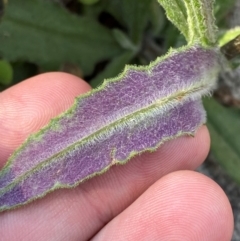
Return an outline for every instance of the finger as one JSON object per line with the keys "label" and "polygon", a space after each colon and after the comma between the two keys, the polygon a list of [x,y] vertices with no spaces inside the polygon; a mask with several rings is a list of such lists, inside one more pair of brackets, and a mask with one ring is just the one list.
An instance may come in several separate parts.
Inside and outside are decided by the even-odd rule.
{"label": "finger", "polygon": [[171,240],[212,241],[230,241],[232,236],[233,226],[233,217],[231,207],[227,198],[219,186],[210,179],[196,172],[184,171],[179,171],[166,176],[154,184],[130,206],[123,212],[116,217],[99,232],[92,240],[96,241],[107,240],[130,240],[158,240],[167,241]]}
{"label": "finger", "polygon": [[68,74],[60,73],[50,73],[46,74],[43,74],[25,81],[8,89],[0,94],[0,128],[1,132],[0,145],[0,168],[13,151],[15,149],[26,139],[29,134],[36,131],[41,127],[47,124],[51,118],[52,118],[68,108],[73,102],[76,96],[89,90],[90,88],[88,84],[78,78]]}

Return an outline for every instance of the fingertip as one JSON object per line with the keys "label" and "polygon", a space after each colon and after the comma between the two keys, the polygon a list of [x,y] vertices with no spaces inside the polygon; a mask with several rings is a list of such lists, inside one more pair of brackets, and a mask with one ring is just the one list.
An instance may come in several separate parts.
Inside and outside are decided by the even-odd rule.
{"label": "fingertip", "polygon": [[[170,221],[179,219],[180,225],[183,225],[181,230],[182,234],[180,235],[187,235],[192,238],[188,240],[196,240],[227,241],[231,240],[233,229],[233,215],[231,206],[227,196],[218,184],[211,179],[201,173],[190,171],[179,171],[168,174],[159,181],[159,187],[155,187],[161,191],[163,197],[162,202],[169,206],[165,208],[171,211],[171,216]],[[189,231],[188,233],[184,231]]]}
{"label": "fingertip", "polygon": [[131,205],[123,212],[114,219],[102,230],[96,235],[94,240],[104,240],[113,238],[116,240],[124,239],[125,240],[179,240],[210,241],[230,241],[232,236],[233,226],[233,216],[231,207],[227,197],[223,191],[214,181],[199,173],[191,171],[176,171],[165,176],[154,184]]}

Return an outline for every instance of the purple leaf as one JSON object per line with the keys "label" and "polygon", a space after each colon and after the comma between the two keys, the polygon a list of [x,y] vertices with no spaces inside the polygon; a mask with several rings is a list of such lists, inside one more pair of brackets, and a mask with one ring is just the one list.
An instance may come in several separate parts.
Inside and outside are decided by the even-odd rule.
{"label": "purple leaf", "polygon": [[153,151],[164,142],[182,135],[191,135],[195,133],[196,129],[206,121],[205,113],[200,100],[201,96],[208,93],[213,88],[220,69],[218,50],[205,48],[198,46],[192,46],[173,51],[166,56],[158,59],[148,67],[141,67],[127,66],[124,71],[119,77],[106,81],[97,89],[77,98],[73,107],[65,113],[51,121],[51,123],[37,133],[29,137],[27,141],[13,154],[0,174],[0,212],[29,202],[58,188],[67,187],[73,187],[95,175],[103,173],[115,164],[124,164],[132,157],[145,151]]}

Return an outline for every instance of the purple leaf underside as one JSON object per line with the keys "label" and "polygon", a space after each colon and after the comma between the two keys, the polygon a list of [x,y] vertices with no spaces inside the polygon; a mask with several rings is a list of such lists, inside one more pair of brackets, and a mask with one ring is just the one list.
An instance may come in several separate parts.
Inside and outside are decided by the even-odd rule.
{"label": "purple leaf underside", "polygon": [[24,204],[58,188],[65,187],[72,187],[97,174],[101,174],[114,164],[122,164],[138,153],[155,150],[159,145],[166,141],[185,134],[194,134],[197,128],[206,121],[205,114],[200,98],[204,94],[209,93],[215,83],[219,70],[219,55],[216,49],[207,49],[197,46],[183,48],[183,49],[171,53],[165,57],[157,60],[148,67],[138,67],[128,66],[123,73],[115,79],[107,81],[99,88],[78,98],[73,107],[65,113],[51,121],[49,125],[30,137],[11,157],[6,165],[0,173],[0,211],[8,209]]}

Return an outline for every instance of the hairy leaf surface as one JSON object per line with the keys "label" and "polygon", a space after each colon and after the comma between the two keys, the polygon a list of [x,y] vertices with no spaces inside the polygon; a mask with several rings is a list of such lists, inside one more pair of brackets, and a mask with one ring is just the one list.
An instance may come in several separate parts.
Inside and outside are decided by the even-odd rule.
{"label": "hairy leaf surface", "polygon": [[215,45],[216,41],[216,29],[215,20],[213,12],[214,8],[213,9],[214,0],[174,0],[170,1],[166,0],[158,0],[161,5],[165,8],[167,17],[172,21],[175,26],[181,31],[187,40],[189,44],[200,41],[202,45],[206,45],[207,46],[211,45]]}
{"label": "hairy leaf surface", "polygon": [[217,28],[215,24],[214,11],[213,13],[214,7],[213,9],[214,0],[185,0],[188,16],[188,23],[190,30],[190,42],[198,41],[200,40],[203,45],[212,45],[216,44],[216,32]]}
{"label": "hairy leaf surface", "polygon": [[12,156],[0,174],[0,210],[5,210],[21,205],[44,195],[49,192],[62,187],[73,187],[87,179],[104,172],[115,164],[123,164],[136,154],[146,151],[153,151],[164,142],[185,134],[193,135],[198,127],[205,122],[205,113],[200,100],[201,96],[208,93],[214,86],[220,68],[219,59],[219,50],[210,48],[204,48],[197,45],[172,51],[167,56],[158,59],[149,66],[143,67],[127,66],[122,74],[116,78],[105,82],[102,86],[78,98],[72,108],[62,115],[51,121],[51,123],[39,132],[31,136]]}

